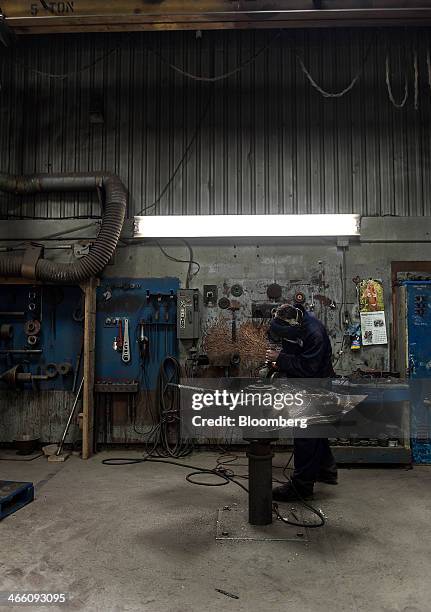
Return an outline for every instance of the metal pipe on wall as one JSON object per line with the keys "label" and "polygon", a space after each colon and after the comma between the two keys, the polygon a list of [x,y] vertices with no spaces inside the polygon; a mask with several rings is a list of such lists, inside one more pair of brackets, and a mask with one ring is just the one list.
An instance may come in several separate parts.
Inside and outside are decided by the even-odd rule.
{"label": "metal pipe on wall", "polygon": [[127,202],[127,190],[119,178],[115,175],[104,173],[91,174],[87,173],[44,174],[24,176],[0,173],[0,191],[22,195],[26,195],[44,192],[68,192],[101,190],[104,195],[104,207],[101,227],[98,235],[89,253],[76,262],[68,263],[61,263],[49,261],[43,258],[41,252],[36,252],[28,258],[25,254],[12,256],[0,254],[0,276],[11,277],[23,276],[37,280],[61,283],[80,283],[100,273],[112,257],[118,242],[125,217]]}

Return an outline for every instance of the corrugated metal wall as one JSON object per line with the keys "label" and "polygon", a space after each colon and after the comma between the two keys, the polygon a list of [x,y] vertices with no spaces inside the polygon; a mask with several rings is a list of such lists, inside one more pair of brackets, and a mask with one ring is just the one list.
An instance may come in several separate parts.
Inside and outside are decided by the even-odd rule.
{"label": "corrugated metal wall", "polygon": [[[149,49],[154,49],[167,60],[193,73],[214,75],[229,71],[247,60],[276,36],[272,31],[203,32],[201,39],[194,32],[148,33],[125,35],[90,35],[20,39],[17,51],[1,53],[0,134],[1,170],[15,172],[54,171],[89,171],[103,168],[119,174],[130,190],[130,215],[153,203],[167,184],[194,133],[209,100],[209,107],[183,165],[156,207],[147,212],[187,214],[204,213],[354,212],[366,215],[430,215],[430,98],[426,60],[430,31],[313,30],[309,31],[285,31],[268,49],[236,75],[213,84],[193,81],[172,70]],[[0,213],[3,218],[23,215],[57,217],[98,214],[98,205],[86,196],[41,198],[25,206],[12,198],[0,197]],[[362,66],[369,43],[371,47],[359,84],[342,99],[325,99],[306,81],[294,53],[295,47],[320,85],[331,90],[343,89]],[[399,111],[390,103],[385,82],[385,54],[389,48],[396,98],[402,97],[406,67],[410,94],[405,108]],[[413,52],[418,49],[419,110],[414,110],[414,81]],[[90,123],[91,110],[103,110],[105,124]],[[72,73],[67,79],[49,78],[34,72]],[[107,57],[93,65],[105,53]]]}

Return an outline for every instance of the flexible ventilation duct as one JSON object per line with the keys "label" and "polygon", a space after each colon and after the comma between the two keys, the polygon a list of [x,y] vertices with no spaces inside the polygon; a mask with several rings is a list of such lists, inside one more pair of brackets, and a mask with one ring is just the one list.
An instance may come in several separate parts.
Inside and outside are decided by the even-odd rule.
{"label": "flexible ventilation duct", "polygon": [[26,176],[16,176],[4,174],[0,174],[0,191],[17,194],[34,194],[42,192],[65,192],[88,191],[101,189],[104,196],[104,207],[100,231],[88,254],[74,263],[64,263],[52,262],[42,258],[36,258],[29,266],[28,256],[26,262],[26,254],[18,256],[0,255],[0,276],[13,277],[23,276],[43,281],[62,283],[79,283],[101,272],[113,255],[118,242],[126,213],[127,193],[125,186],[117,176],[108,174],[46,174]]}

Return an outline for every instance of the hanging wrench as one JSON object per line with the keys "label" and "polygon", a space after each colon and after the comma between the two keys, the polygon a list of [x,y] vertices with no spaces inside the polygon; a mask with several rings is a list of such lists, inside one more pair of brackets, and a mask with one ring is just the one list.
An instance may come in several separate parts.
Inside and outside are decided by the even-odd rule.
{"label": "hanging wrench", "polygon": [[125,363],[129,363],[131,358],[130,353],[129,330],[129,321],[128,319],[124,319],[123,339],[122,356],[122,361]]}
{"label": "hanging wrench", "polygon": [[314,291],[315,290],[312,290],[311,295],[311,301],[309,307],[309,308],[312,313],[315,309]]}

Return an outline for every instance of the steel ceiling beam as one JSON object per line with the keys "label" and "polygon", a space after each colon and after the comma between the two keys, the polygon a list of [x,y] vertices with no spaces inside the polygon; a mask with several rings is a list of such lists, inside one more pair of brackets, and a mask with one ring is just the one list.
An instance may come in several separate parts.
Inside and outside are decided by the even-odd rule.
{"label": "steel ceiling beam", "polygon": [[1,6],[7,24],[16,34],[32,34],[156,30],[183,30],[273,28],[333,27],[342,26],[400,26],[431,25],[431,0],[402,1],[398,0],[281,0],[121,0],[66,0],[62,1],[40,0],[1,0]]}

